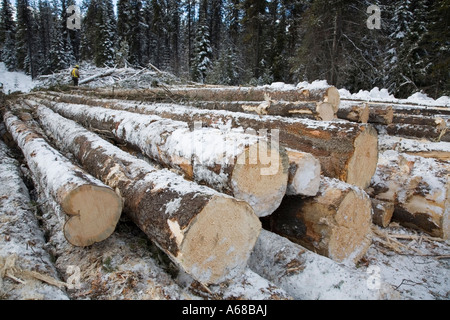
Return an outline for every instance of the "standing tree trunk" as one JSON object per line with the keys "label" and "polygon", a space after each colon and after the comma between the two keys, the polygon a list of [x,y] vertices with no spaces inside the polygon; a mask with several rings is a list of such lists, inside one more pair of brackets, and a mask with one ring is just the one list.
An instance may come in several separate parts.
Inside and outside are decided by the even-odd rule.
{"label": "standing tree trunk", "polygon": [[76,246],[88,246],[106,239],[113,233],[118,222],[122,211],[122,201],[114,191],[89,175],[83,170],[72,163],[49,145],[38,133],[31,129],[22,121],[10,112],[6,112],[4,116],[5,123],[12,136],[23,152],[29,167],[32,172],[36,182],[46,191],[47,195],[53,197],[67,215],[63,229],[67,241]]}
{"label": "standing tree trunk", "polygon": [[72,153],[88,171],[122,194],[124,201],[124,210],[142,231],[163,250],[167,253],[169,257],[195,279],[205,284],[220,283],[241,274],[245,269],[247,261],[261,229],[261,222],[247,203],[186,180],[169,170],[159,170],[144,160],[140,160],[121,150],[81,127],[44,107],[38,107],[37,112],[42,125],[51,132],[64,148]]}

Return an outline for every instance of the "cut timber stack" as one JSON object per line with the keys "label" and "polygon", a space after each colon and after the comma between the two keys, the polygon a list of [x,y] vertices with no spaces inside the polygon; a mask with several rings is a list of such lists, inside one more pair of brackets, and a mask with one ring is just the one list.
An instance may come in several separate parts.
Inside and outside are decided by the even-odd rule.
{"label": "cut timber stack", "polygon": [[210,128],[195,128],[192,132],[187,123],[150,115],[140,115],[124,111],[118,111],[80,105],[54,104],[45,104],[63,116],[73,120],[91,129],[111,132],[121,142],[126,142],[138,148],[150,158],[166,167],[174,169],[182,173],[189,179],[245,201],[251,205],[257,216],[262,217],[270,215],[280,204],[286,192],[288,180],[288,158],[284,149],[280,148],[277,141],[270,143],[261,137],[236,130],[224,132],[218,129]]}
{"label": "cut timber stack", "polygon": [[367,251],[371,243],[372,237],[371,227],[372,223],[372,205],[369,197],[363,190],[338,180],[323,177],[318,195],[314,197],[299,198],[294,196],[286,197],[277,211],[265,220],[266,228],[291,240],[315,252],[340,262],[350,261],[358,262]]}
{"label": "cut timber stack", "polygon": [[261,222],[247,203],[217,192],[209,188],[185,180],[180,176],[167,170],[160,170],[143,160],[138,159],[112,145],[70,120],[64,118],[47,108],[41,106],[36,109],[41,124],[59,143],[61,148],[72,153],[85,169],[121,194],[124,200],[124,210],[136,225],[178,265],[195,279],[204,284],[219,283],[235,277],[245,270],[246,264],[261,229]]}
{"label": "cut timber stack", "polygon": [[346,121],[323,122],[306,119],[291,119],[280,117],[266,116],[262,117],[255,115],[233,112],[194,109],[180,105],[162,104],[125,103],[117,101],[108,102],[72,95],[68,95],[57,93],[39,95],[50,100],[55,100],[68,103],[78,102],[93,105],[102,105],[109,108],[155,115],[175,120],[188,122],[192,128],[195,123],[202,122],[204,127],[253,129],[257,131],[266,130],[273,134],[279,134],[280,145],[295,150],[311,154],[319,160],[323,175],[331,178],[335,178],[362,188],[368,187],[375,171],[378,160],[378,135],[375,129],[370,125],[353,123]]}
{"label": "cut timber stack", "polygon": [[450,186],[449,163],[431,158],[426,158],[399,153],[395,151],[386,151],[381,154],[377,170],[368,192],[371,197],[383,201],[393,203],[395,208],[392,220],[400,222],[403,226],[419,229],[435,237],[449,239],[450,231]]}
{"label": "cut timber stack", "polygon": [[67,241],[76,246],[88,246],[106,239],[113,233],[118,222],[122,211],[122,200],[114,191],[73,164],[45,141],[43,137],[10,112],[5,112],[4,121],[10,133],[22,151],[36,182],[40,184],[49,197],[53,197],[62,208],[65,214],[63,230]]}

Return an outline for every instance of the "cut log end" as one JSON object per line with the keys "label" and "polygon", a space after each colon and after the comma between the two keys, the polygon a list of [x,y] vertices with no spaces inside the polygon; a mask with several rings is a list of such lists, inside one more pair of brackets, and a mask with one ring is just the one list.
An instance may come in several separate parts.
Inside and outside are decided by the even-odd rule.
{"label": "cut log end", "polygon": [[327,102],[333,106],[334,112],[335,113],[337,113],[339,109],[341,98],[340,99],[340,94],[337,88],[333,86],[331,86],[327,91],[325,102]]}
{"label": "cut log end", "polygon": [[319,115],[320,120],[327,121],[331,121],[335,119],[336,117],[336,110],[331,103],[319,103],[316,109]]}
{"label": "cut log end", "polygon": [[255,144],[247,148],[245,152],[238,156],[237,161],[232,174],[232,179],[233,195],[238,199],[243,200],[250,204],[258,217],[264,217],[273,213],[280,205],[286,192],[288,180],[289,162],[286,153],[279,149],[274,147],[269,147],[266,142]]}
{"label": "cut log end", "polygon": [[337,227],[332,229],[333,231],[330,238],[328,246],[328,252],[327,256],[336,261],[352,261],[357,263],[367,251],[372,242],[371,236],[371,226],[372,222],[368,214],[360,214],[363,212],[367,213],[372,211],[371,203],[367,197],[362,197],[352,190],[345,197],[340,204],[339,208],[334,219],[337,223]]}
{"label": "cut log end", "polygon": [[186,272],[195,275],[196,279],[205,284],[220,283],[230,279],[244,271],[247,261],[261,230],[261,223],[249,205],[242,201],[227,197],[215,196],[211,200],[196,217],[195,223],[192,223],[186,236],[182,241],[180,253],[177,258],[181,260]]}
{"label": "cut log end", "polygon": [[288,195],[293,195],[316,196],[320,188],[321,176],[321,166],[319,160],[310,154],[296,151],[294,150],[287,150],[290,164],[288,186],[286,193]]}
{"label": "cut log end", "polygon": [[61,205],[63,210],[69,217],[64,226],[64,234],[68,242],[76,246],[85,247],[102,241],[106,239],[113,233],[120,218],[123,204],[121,199],[113,190],[109,188],[90,185],[83,185],[70,192]]}
{"label": "cut log end", "polygon": [[378,135],[375,129],[368,125],[363,132],[356,138],[354,144],[355,150],[348,164],[347,173],[347,178],[341,177],[343,181],[361,188],[366,189],[370,184],[372,178],[375,174],[378,162]]}

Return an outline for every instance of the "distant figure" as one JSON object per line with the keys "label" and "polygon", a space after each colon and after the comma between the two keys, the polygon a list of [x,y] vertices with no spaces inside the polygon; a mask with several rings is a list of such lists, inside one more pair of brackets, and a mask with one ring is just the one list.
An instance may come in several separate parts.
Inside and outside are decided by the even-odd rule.
{"label": "distant figure", "polygon": [[79,71],[79,67],[77,64],[72,71],[71,74],[74,85],[74,86],[78,86],[79,82],[80,75]]}

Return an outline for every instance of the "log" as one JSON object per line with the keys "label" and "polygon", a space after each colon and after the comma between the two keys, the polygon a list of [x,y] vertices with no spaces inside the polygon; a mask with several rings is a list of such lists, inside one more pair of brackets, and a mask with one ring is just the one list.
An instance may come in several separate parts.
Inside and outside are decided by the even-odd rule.
{"label": "log", "polygon": [[70,120],[64,118],[47,108],[41,106],[37,108],[37,113],[43,127],[51,133],[64,149],[71,152],[89,172],[120,193],[124,200],[124,210],[134,223],[182,269],[198,281],[206,285],[225,281],[242,273],[261,228],[261,222],[247,203],[184,179],[179,175],[165,169],[161,171],[146,161],[138,159],[112,145]]}
{"label": "log", "polygon": [[358,262],[367,251],[372,242],[372,204],[367,194],[362,190],[338,180],[323,177],[318,195],[314,197],[302,198],[294,196],[286,197],[279,208],[265,222],[264,227],[301,245],[308,249],[338,262]]}
{"label": "log", "polygon": [[315,157],[310,154],[290,149],[287,149],[287,153],[289,160],[289,171],[288,186],[286,192],[287,195],[294,195],[315,196],[319,191],[321,179],[321,166],[319,161]]}
{"label": "log", "polygon": [[410,155],[423,157],[426,158],[434,158],[438,160],[446,161],[450,160],[450,142],[432,142],[425,140],[411,139],[392,136],[386,135],[380,135],[379,138],[380,151],[394,150],[401,153],[405,153]]}
{"label": "log", "polygon": [[11,156],[11,151],[0,139],[0,235],[0,295],[2,300],[67,300],[68,298],[53,264],[49,253],[45,250],[46,244],[44,236],[32,207],[29,192],[23,181],[19,162]]}
{"label": "log", "polygon": [[255,115],[222,111],[200,110],[172,104],[156,104],[126,103],[115,100],[109,101],[96,100],[78,96],[53,93],[52,97],[45,95],[40,96],[68,103],[74,103],[78,101],[92,105],[100,105],[113,109],[125,110],[145,114],[151,114],[186,122],[193,126],[195,122],[202,122],[204,126],[223,128],[251,128],[255,130],[267,129],[279,133],[280,144],[285,147],[312,154],[320,161],[324,176],[336,178],[348,183],[364,188],[368,187],[375,171],[378,160],[378,132],[370,125],[351,123],[345,120],[329,122],[316,121],[305,119],[286,119],[278,117],[266,116],[263,119]]}
{"label": "log", "polygon": [[393,203],[379,200],[377,199],[371,199],[372,203],[373,213],[372,219],[373,223],[381,227],[386,228],[388,227],[392,219],[394,213],[395,207]]}
{"label": "log", "polygon": [[433,236],[448,239],[450,232],[450,179],[448,162],[442,162],[434,159],[408,155],[394,151],[385,151],[380,156],[380,161],[371,185],[367,191],[372,198],[393,203],[395,207],[393,221],[397,221],[403,226],[421,230]]}
{"label": "log", "polygon": [[363,103],[353,104],[346,102],[344,103],[342,102],[336,115],[340,119],[342,119],[354,122],[361,123],[365,124],[369,122],[370,111],[367,103]]}
{"label": "log", "polygon": [[370,104],[369,102],[369,118],[368,122],[371,123],[381,124],[386,125],[393,123],[394,115],[393,107],[391,105],[375,104]]}
{"label": "log", "polygon": [[393,123],[386,126],[381,127],[377,127],[381,133],[385,133],[392,136],[397,136],[406,138],[419,139],[426,139],[433,142],[450,142],[450,130],[446,129],[440,129],[439,127],[427,125],[421,125],[405,124]]}
{"label": "log", "polygon": [[295,299],[302,300],[332,300],[336,299],[357,300],[373,300],[400,299],[401,295],[381,279],[375,288],[370,286],[368,276],[363,267],[356,269],[340,264],[332,260],[314,253],[301,246],[271,232],[262,230],[249,261],[250,268],[263,277],[273,282],[283,289]]}
{"label": "log", "polygon": [[336,116],[332,105],[324,102],[304,102],[300,101],[296,102],[274,101],[267,97],[266,101],[260,101],[254,102],[250,101],[246,102],[238,101],[195,101],[188,103],[189,105],[200,109],[219,110],[223,110],[235,112],[243,112],[252,114],[265,115],[292,117],[306,118],[315,120],[330,121],[334,120]]}
{"label": "log", "polygon": [[262,217],[269,215],[279,206],[286,192],[288,180],[288,158],[284,150],[273,139],[270,143],[262,137],[236,130],[224,131],[212,128],[195,128],[191,131],[187,123],[150,115],[138,115],[134,113],[80,105],[54,104],[47,104],[50,108],[64,116],[92,129],[106,130],[113,133],[116,138],[137,147],[146,155],[166,167],[177,170],[185,175],[189,179],[245,201],[251,205],[257,216]]}
{"label": "log", "polygon": [[64,226],[64,235],[68,242],[75,246],[85,247],[105,240],[113,233],[121,215],[122,209],[122,202],[119,196],[113,190],[102,183],[71,162],[46,142],[43,137],[34,130],[29,128],[26,123],[20,120],[10,112],[5,112],[4,119],[6,126],[25,156],[28,165],[33,174],[36,183],[40,184],[46,192],[48,196],[52,196],[61,207],[66,215]]}
{"label": "log", "polygon": [[105,77],[113,74],[116,70],[117,69],[111,69],[102,73],[94,75],[85,79],[80,81],[79,84],[81,85],[86,84],[95,80],[101,77]]}

